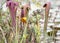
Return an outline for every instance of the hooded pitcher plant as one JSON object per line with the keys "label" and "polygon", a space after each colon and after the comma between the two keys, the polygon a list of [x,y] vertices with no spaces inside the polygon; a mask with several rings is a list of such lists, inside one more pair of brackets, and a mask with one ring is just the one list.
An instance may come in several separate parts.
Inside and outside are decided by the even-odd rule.
{"label": "hooded pitcher plant", "polygon": [[7,0],[7,6],[9,9],[12,22],[12,27],[16,27],[16,14],[18,3],[16,2],[11,1],[13,0]]}
{"label": "hooded pitcher plant", "polygon": [[45,39],[46,40],[45,36],[46,38],[46,34],[47,30],[46,32],[47,28],[48,18],[50,7],[51,9],[51,2],[47,2],[46,5],[45,3],[43,7],[45,7],[45,18],[44,27],[44,43],[46,43],[46,42]]}
{"label": "hooded pitcher plant", "polygon": [[29,4],[24,5],[21,9],[21,22],[22,22],[27,24],[23,24],[24,26],[23,36],[20,42],[20,43],[24,42],[25,43],[28,41],[26,39],[28,35],[27,33],[28,21],[28,16],[29,8]]}

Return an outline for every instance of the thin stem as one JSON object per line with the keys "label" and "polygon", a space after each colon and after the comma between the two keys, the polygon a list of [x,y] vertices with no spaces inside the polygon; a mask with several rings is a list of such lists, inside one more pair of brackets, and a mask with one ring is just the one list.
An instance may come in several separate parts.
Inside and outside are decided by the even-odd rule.
{"label": "thin stem", "polygon": [[4,32],[0,26],[0,29],[2,33],[5,43],[7,43],[7,40],[6,40]]}

